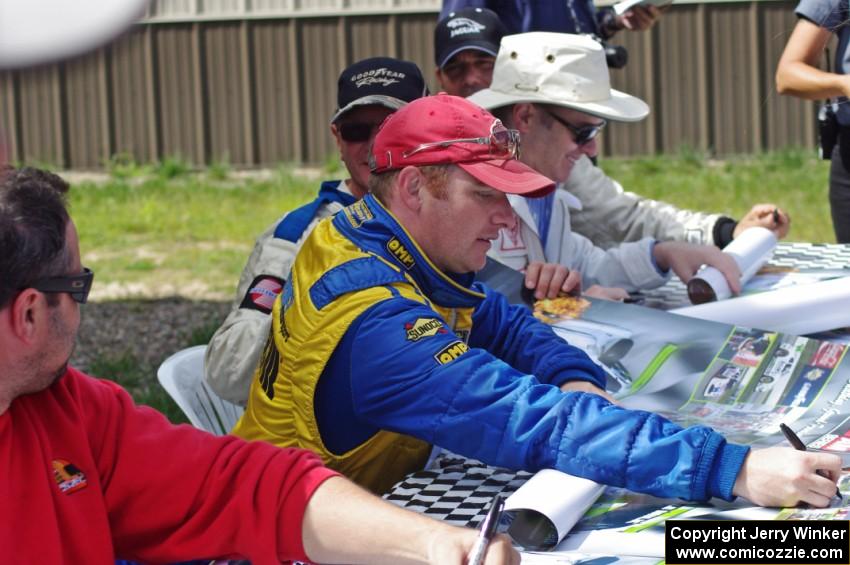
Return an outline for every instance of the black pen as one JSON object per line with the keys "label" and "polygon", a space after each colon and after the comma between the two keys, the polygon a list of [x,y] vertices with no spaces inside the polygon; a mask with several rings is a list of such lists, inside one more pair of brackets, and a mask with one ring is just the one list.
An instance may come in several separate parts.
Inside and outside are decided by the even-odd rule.
{"label": "black pen", "polygon": [[626,304],[635,304],[642,305],[645,301],[645,296],[639,293],[629,293],[629,295],[622,301]]}
{"label": "black pen", "polygon": [[[783,423],[780,423],[779,427],[787,440],[793,448],[799,451],[808,451],[805,445],[791,428]],[[840,500],[844,500],[837,486],[836,485],[836,495]],[[829,478],[820,470],[816,470],[817,474]]]}
{"label": "black pen", "polygon": [[478,537],[468,559],[468,565],[480,565],[483,561],[489,544],[494,536],[504,508],[504,499],[500,494],[496,494],[493,499],[489,510],[481,525]]}
{"label": "black pen", "polygon": [[780,222],[780,217],[778,212],[778,208],[774,208],[772,215],[775,226],[778,226]]}

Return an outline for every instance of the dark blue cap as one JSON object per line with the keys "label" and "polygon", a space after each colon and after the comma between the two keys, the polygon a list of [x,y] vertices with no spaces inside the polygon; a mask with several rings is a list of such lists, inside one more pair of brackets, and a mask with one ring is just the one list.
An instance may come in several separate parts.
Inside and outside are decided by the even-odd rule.
{"label": "dark blue cap", "polygon": [[408,61],[385,57],[376,57],[359,61],[346,68],[340,75],[338,81],[338,108],[330,122],[335,122],[344,114],[356,106],[377,105],[397,110],[407,103],[428,94],[428,90],[421,72],[416,64]]}

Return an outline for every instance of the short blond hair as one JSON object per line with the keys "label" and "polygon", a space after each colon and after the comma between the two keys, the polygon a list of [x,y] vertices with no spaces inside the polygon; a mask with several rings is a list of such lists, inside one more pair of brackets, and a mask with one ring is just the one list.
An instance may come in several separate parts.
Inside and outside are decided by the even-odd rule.
{"label": "short blond hair", "polygon": [[[439,199],[446,199],[448,196],[448,178],[452,165],[448,164],[421,166],[416,168],[424,175],[426,182],[426,189],[435,197]],[[380,201],[385,205],[389,203],[391,189],[399,172],[398,170],[394,170],[383,173],[370,175],[368,183],[369,191]]]}

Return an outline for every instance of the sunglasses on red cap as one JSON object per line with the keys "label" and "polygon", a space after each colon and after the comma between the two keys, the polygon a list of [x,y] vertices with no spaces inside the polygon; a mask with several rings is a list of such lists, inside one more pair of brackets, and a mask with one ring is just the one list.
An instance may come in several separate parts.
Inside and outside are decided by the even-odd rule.
{"label": "sunglasses on red cap", "polygon": [[463,143],[470,143],[488,145],[490,149],[490,154],[494,159],[503,158],[519,158],[520,142],[519,131],[505,128],[501,121],[497,119],[491,125],[489,136],[470,138],[461,138],[425,143],[405,152],[401,155],[406,158],[421,152],[438,148],[444,148],[454,144]]}

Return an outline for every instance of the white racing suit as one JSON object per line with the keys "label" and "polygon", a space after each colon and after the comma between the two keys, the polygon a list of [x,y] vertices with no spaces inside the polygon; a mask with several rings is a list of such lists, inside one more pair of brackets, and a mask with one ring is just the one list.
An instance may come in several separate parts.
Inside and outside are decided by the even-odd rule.
{"label": "white racing suit", "polygon": [[205,379],[215,392],[225,400],[242,405],[247,401],[251,380],[270,328],[270,314],[273,303],[288,276],[298,250],[319,221],[334,214],[355,200],[343,181],[327,181],[322,184],[318,197],[313,201],[284,215],[264,232],[257,240],[240,278],[234,303],[230,313],[210,341],[205,356]]}

